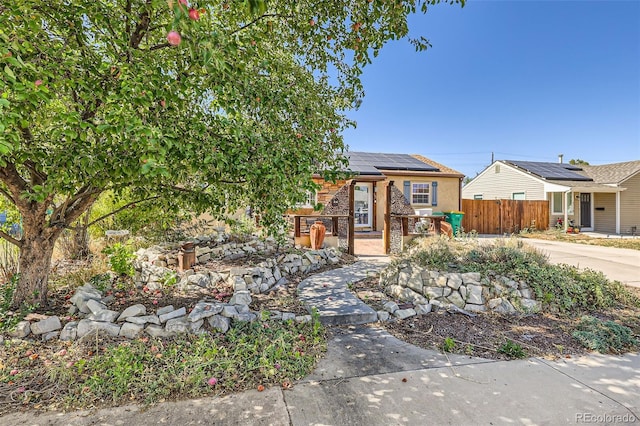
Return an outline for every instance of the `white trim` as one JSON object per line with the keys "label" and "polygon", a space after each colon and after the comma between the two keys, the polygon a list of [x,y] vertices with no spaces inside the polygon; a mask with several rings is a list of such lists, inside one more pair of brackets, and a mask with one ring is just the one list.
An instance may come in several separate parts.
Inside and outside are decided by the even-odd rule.
{"label": "white trim", "polygon": [[[365,213],[367,214],[367,223],[357,223],[357,219],[355,225],[354,223],[355,228],[370,228],[374,225],[372,219],[375,213],[373,210],[373,184],[370,182],[357,182],[355,186],[362,187],[367,187],[368,198],[367,203],[368,201],[368,209]],[[356,216],[358,213],[356,210]]]}
{"label": "white trim", "polygon": [[[417,206],[428,205],[432,205],[432,182],[418,181],[410,181],[410,203],[412,206],[417,205]],[[415,203],[414,202],[414,185],[425,185],[427,190],[427,194],[421,193],[415,193],[417,195],[427,195],[427,202]]]}
{"label": "white trim", "polygon": [[616,218],[615,216],[616,223],[615,228],[616,234],[621,234],[621,219],[620,215],[621,197],[621,193],[617,191],[616,196]]}

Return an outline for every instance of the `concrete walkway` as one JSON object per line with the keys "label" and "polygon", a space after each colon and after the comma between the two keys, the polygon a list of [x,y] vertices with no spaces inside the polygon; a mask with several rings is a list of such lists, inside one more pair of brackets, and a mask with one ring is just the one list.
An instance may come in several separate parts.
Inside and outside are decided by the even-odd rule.
{"label": "concrete walkway", "polygon": [[[442,353],[419,348],[399,340],[374,324],[331,327],[327,353],[310,375],[290,389],[268,388],[264,392],[248,391],[228,396],[164,403],[152,407],[126,406],[103,410],[39,415],[16,413],[0,418],[0,425],[124,425],[131,426],[156,424],[184,426],[197,425],[369,425],[374,426],[404,425],[477,424],[496,425],[617,424],[640,424],[640,355],[635,353],[618,356],[593,355],[552,361],[536,358],[514,361],[496,361]],[[326,322],[364,321],[368,313],[360,305],[354,306],[347,285],[382,267],[384,260],[373,259],[319,274],[301,283],[300,293],[311,306],[323,297],[331,297],[336,306],[320,312]],[[344,305],[363,311],[350,317]]]}
{"label": "concrete walkway", "polygon": [[328,325],[363,324],[377,321],[377,313],[370,307],[364,303],[348,289],[349,284],[362,280],[370,276],[375,276],[388,262],[388,257],[371,257],[366,260],[360,261],[346,267],[335,269],[312,275],[299,283],[298,288],[298,297],[307,308],[309,312],[317,311],[320,316],[321,324]]}

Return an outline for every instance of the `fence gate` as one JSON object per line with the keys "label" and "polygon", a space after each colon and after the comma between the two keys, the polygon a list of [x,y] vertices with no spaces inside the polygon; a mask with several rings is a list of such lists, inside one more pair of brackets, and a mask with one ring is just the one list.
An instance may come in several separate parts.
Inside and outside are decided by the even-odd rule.
{"label": "fence gate", "polygon": [[534,228],[538,230],[546,230],[549,226],[549,201],[505,200],[480,200],[462,199],[462,210],[465,214],[462,221],[462,226],[465,232],[475,231],[481,234],[493,234],[516,233],[525,228]]}

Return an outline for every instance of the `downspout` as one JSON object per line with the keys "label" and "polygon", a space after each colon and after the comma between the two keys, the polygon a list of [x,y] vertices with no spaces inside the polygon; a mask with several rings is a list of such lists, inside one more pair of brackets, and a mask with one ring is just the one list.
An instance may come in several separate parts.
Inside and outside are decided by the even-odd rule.
{"label": "downspout", "polygon": [[458,211],[461,211],[462,206],[461,205],[462,195],[462,191],[463,177],[459,178],[459,198],[458,196],[459,202]]}

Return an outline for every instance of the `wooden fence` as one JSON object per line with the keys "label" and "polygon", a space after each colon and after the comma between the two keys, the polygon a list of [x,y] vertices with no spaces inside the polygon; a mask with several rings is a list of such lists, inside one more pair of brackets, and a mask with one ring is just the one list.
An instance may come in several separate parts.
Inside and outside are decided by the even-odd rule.
{"label": "wooden fence", "polygon": [[465,214],[462,221],[464,232],[476,231],[481,234],[493,234],[516,233],[526,228],[534,228],[538,230],[549,229],[549,201],[503,200],[480,200],[462,199],[462,210]]}

